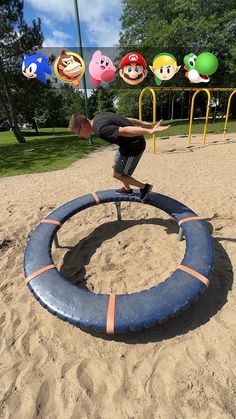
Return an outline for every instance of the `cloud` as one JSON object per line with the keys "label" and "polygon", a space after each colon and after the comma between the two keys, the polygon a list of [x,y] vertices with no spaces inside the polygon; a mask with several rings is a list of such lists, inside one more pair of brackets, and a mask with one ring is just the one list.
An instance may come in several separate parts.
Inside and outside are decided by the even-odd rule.
{"label": "cloud", "polygon": [[43,14],[40,14],[40,18],[42,22],[42,24],[50,30],[50,29],[54,29],[55,27],[55,25],[50,18]]}
{"label": "cloud", "polygon": [[[78,3],[79,7],[80,21],[85,29],[86,33],[86,37],[89,41],[91,45],[101,47],[108,46],[112,46],[117,43],[119,38],[120,24],[119,18],[121,14],[121,0],[88,0],[79,0]],[[42,21],[46,24],[49,29],[52,28],[52,24],[56,25],[57,22],[63,22],[67,23],[72,20],[74,21],[75,35],[77,38],[77,33],[75,19],[74,5],[72,0],[48,0],[44,1],[40,0],[25,0],[25,2],[30,4],[35,9],[38,11],[43,12]],[[45,43],[52,45],[52,40],[55,40],[61,37],[54,37],[54,39],[47,39]]]}
{"label": "cloud", "polygon": [[70,35],[63,32],[57,30],[53,30],[51,36],[46,38],[45,39],[43,43],[43,47],[61,47],[65,46],[66,41],[74,38]]}
{"label": "cloud", "polygon": [[74,12],[73,1],[69,0],[25,0],[25,3],[29,3],[35,10],[43,12],[47,14],[51,15],[51,20],[64,21],[68,22],[69,21],[72,16],[73,18]]}

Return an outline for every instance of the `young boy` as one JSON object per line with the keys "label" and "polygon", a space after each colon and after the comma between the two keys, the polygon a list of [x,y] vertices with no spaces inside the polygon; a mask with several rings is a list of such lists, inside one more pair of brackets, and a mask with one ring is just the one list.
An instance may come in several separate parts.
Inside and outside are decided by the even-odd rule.
{"label": "young boy", "polygon": [[88,119],[83,115],[77,113],[72,116],[69,123],[69,130],[75,133],[82,138],[88,138],[91,134],[95,134],[99,137],[113,144],[117,144],[119,148],[115,156],[113,177],[122,182],[124,186],[120,189],[115,191],[120,194],[132,195],[133,191],[129,186],[137,186],[140,190],[141,199],[143,202],[152,189],[153,185],[146,183],[145,184],[131,177],[145,149],[146,145],[144,135],[149,135],[166,129],[170,126],[161,126],[162,120],[155,124],[144,122],[134,119],[121,116],[111,112],[105,112],[95,116],[93,120]]}

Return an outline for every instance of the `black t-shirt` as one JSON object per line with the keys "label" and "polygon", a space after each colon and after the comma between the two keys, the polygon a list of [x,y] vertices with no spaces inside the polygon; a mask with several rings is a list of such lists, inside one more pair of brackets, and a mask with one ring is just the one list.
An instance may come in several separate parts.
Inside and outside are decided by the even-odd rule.
{"label": "black t-shirt", "polygon": [[134,126],[134,124],[128,119],[122,116],[115,114],[111,112],[104,112],[94,117],[93,124],[93,131],[96,135],[105,140],[111,143],[119,145],[119,150],[122,155],[127,156],[133,156],[141,154],[145,149],[146,145],[145,138],[142,136],[129,137],[119,136],[118,131],[119,127]]}

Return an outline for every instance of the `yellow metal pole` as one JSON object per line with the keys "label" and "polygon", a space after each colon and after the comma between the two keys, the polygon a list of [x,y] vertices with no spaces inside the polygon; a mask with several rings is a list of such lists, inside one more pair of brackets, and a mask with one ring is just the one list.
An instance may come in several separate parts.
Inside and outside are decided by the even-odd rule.
{"label": "yellow metal pole", "polygon": [[[161,87],[151,86],[148,86],[142,90],[146,90],[151,88],[156,91],[166,91],[164,92],[171,91],[195,91],[199,90],[199,87],[195,88],[191,87]],[[211,88],[209,89],[213,92],[220,91],[232,91],[236,89],[236,87],[230,87],[226,88]]]}
{"label": "yellow metal pole", "polygon": [[197,95],[198,91],[196,91],[193,96],[191,100],[190,117],[189,129],[188,136],[188,144],[192,143],[191,142],[192,130],[193,114],[194,106],[195,96]]}
{"label": "yellow metal pole", "polygon": [[231,102],[233,96],[236,92],[236,88],[230,95],[228,100],[227,109],[225,122],[224,127],[223,136],[224,134],[224,140],[226,135],[227,130],[227,126],[228,122],[229,114]]}
{"label": "yellow metal pole", "polygon": [[[152,93],[153,101],[153,123],[156,123],[156,94],[154,89],[150,89],[151,93]],[[156,136],[157,135],[153,134],[152,139],[152,148],[153,154],[156,154]]]}
{"label": "yellow metal pole", "polygon": [[[142,100],[143,96],[146,91],[151,91],[153,98],[153,122],[156,122],[156,92],[163,91],[161,92],[168,91],[193,91],[195,92],[192,98],[191,106],[190,119],[189,131],[188,138],[188,143],[191,143],[192,130],[194,103],[196,95],[201,91],[205,91],[208,97],[206,114],[202,142],[204,145],[206,141],[207,126],[208,124],[209,111],[209,107],[211,95],[208,89],[202,89],[190,87],[164,87],[166,88],[160,87],[145,87],[141,92],[139,98],[139,119],[142,120]],[[228,101],[227,111],[225,123],[224,128],[224,136],[225,136],[227,128],[228,119],[230,106],[232,97],[236,92],[236,87],[231,87],[229,88],[212,88],[211,90],[212,92],[223,91],[232,91]],[[155,155],[156,147],[156,139],[154,133],[152,141],[153,153]]]}
{"label": "yellow metal pole", "polygon": [[207,129],[209,113],[210,107],[211,95],[208,89],[201,89],[204,90],[207,94],[208,98],[207,103],[207,108],[205,120],[203,136],[202,141],[202,142],[205,146],[206,140]]}
{"label": "yellow metal pole", "polygon": [[211,97],[211,95],[208,89],[204,88],[205,89],[197,89],[192,98],[191,103],[190,120],[188,138],[188,143],[190,144],[191,142],[192,132],[193,116],[195,99],[198,94],[202,91],[204,91],[207,95],[208,96],[206,114],[205,119],[204,130],[203,134],[202,143],[205,144],[206,140],[206,136],[207,128],[209,113],[209,108]]}
{"label": "yellow metal pole", "polygon": [[150,88],[145,88],[143,89],[142,90],[139,96],[139,120],[142,121],[142,102],[143,96],[146,90]]}
{"label": "yellow metal pole", "polygon": [[[157,122],[156,121],[156,96],[155,89],[149,87],[145,87],[141,92],[139,98],[139,120],[142,121],[142,102],[143,96],[146,91],[150,91],[152,94],[153,115],[153,123]],[[152,149],[154,155],[156,152],[156,138],[155,134],[153,134],[152,141]]]}

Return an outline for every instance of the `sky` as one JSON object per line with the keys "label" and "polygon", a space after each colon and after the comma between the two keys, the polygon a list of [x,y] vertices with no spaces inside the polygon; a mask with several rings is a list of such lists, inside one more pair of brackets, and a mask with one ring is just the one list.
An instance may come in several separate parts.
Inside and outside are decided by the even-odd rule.
{"label": "sky", "polygon": [[[78,47],[78,35],[75,17],[74,0],[24,0],[24,19],[30,25],[33,19],[40,17],[42,24],[42,31],[44,35],[44,40],[43,47]],[[77,0],[79,9],[81,30],[82,43],[83,47],[111,47],[118,43],[120,27],[119,17],[121,16],[121,0]]]}

